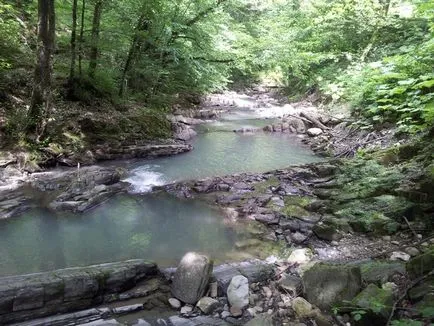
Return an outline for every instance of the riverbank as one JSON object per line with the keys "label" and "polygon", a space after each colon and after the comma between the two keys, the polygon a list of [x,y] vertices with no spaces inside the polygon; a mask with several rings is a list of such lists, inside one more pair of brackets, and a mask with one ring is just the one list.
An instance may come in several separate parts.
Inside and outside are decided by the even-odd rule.
{"label": "riverbank", "polygon": [[[388,149],[370,151],[365,145],[380,147],[391,141],[388,133],[384,144],[375,140],[358,143],[359,156],[349,160],[339,158],[323,162],[301,165],[264,172],[247,172],[189,181],[183,181],[152,187],[152,183],[145,184],[147,191],[151,188],[154,194],[167,193],[182,199],[195,199],[199,202],[204,201],[224,212],[224,222],[228,224],[249,221],[263,224],[263,228],[251,228],[249,238],[236,241],[236,250],[253,252],[275,265],[275,276],[266,279],[260,286],[252,285],[252,293],[260,292],[260,305],[253,299],[249,306],[234,312],[224,308],[216,318],[234,324],[244,324],[255,315],[269,314],[277,326],[295,321],[293,302],[299,293],[289,300],[281,297],[288,289],[281,290],[275,280],[283,273],[296,277],[298,283],[304,276],[296,267],[301,263],[288,261],[293,252],[301,253],[303,264],[309,261],[357,265],[366,260],[385,260],[388,264],[379,266],[380,273],[387,273],[389,264],[400,262],[399,273],[389,274],[373,281],[377,286],[392,281],[397,301],[407,291],[406,282],[415,282],[402,267],[404,262],[427,253],[427,267],[431,264],[433,199],[431,190],[433,185],[430,135],[426,135],[409,144],[398,144]],[[20,180],[21,174],[9,163],[4,169],[17,184],[5,185],[2,206],[6,215],[18,214],[27,207],[27,186],[50,195],[44,199],[49,209],[84,212],[100,204],[115,194],[127,191],[131,184],[124,182],[127,173],[122,167],[91,167],[29,174]],[[243,102],[236,104],[239,96],[223,105],[238,108],[237,112],[229,112],[223,126],[219,120],[208,128],[218,128],[220,134],[240,135],[251,134],[254,140],[263,138],[270,143],[270,134],[295,133],[291,140],[303,139],[309,144],[330,141],[334,144],[332,130],[342,130],[335,122],[326,122],[321,115],[301,114],[294,119],[294,106],[277,105],[257,103],[258,97],[240,96]],[[172,123],[184,125],[179,130],[185,131],[204,121],[186,116],[172,115]],[[324,285],[310,286],[311,294],[304,293],[306,300],[330,313],[330,305],[315,300],[319,294],[315,292]],[[165,146],[176,152],[191,149],[188,144],[150,146],[146,156],[155,149],[157,153]],[[227,164],[236,165],[234,160],[223,161],[229,157],[224,150],[214,163],[227,169]],[[275,242],[284,252],[267,252],[265,243]],[[146,236],[133,239],[134,246],[148,246],[149,240]],[[409,303],[429,302],[429,292],[412,299]],[[231,119],[242,114],[245,127],[238,129]],[[345,270],[352,281],[360,272],[340,266],[337,270]],[[251,129],[252,111],[255,118],[259,117],[259,128]],[[309,320],[316,309],[300,300],[295,300],[311,308],[305,318]],[[298,132],[291,129],[290,118],[301,128]],[[356,279],[357,290],[352,294],[357,295],[364,287]],[[340,156],[353,156],[357,149],[353,149]],[[284,151],[287,147],[278,147],[279,156],[284,157]],[[331,274],[326,267],[327,282],[330,275],[337,273],[333,266]],[[186,316],[196,318],[199,308]],[[198,172],[193,165],[190,174],[197,177]],[[175,170],[185,178],[187,170]],[[165,162],[153,160],[156,167]],[[315,127],[315,120],[322,124],[322,128]],[[420,317],[421,309],[411,316]],[[146,166],[145,172],[156,173]],[[261,156],[268,157],[263,147]],[[195,136],[188,131],[183,136]],[[368,312],[373,307],[361,307]],[[241,164],[250,166],[245,160]]]}

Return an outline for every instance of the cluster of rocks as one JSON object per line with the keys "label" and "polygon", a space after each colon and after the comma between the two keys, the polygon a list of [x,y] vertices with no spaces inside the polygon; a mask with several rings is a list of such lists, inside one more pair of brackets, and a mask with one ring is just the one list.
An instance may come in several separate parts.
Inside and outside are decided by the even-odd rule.
{"label": "cluster of rocks", "polygon": [[230,218],[255,220],[264,224],[272,231],[265,236],[269,239],[284,240],[288,243],[297,245],[305,243],[314,236],[320,239],[330,241],[337,241],[342,237],[341,232],[338,228],[332,227],[328,222],[335,221],[324,212],[325,204],[310,185],[326,180],[336,171],[337,166],[327,163],[298,167],[258,174],[242,174],[224,177],[213,178],[197,181],[184,182],[163,186],[164,190],[183,198],[188,198],[200,195],[211,197],[220,206],[232,208],[230,212]]}

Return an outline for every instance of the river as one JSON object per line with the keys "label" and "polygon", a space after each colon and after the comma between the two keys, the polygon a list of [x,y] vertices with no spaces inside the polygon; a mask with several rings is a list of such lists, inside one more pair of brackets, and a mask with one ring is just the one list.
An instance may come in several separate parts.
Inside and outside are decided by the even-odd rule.
{"label": "river", "polygon": [[[136,258],[144,258],[152,260],[163,266],[174,265],[185,252],[192,250],[208,253],[218,261],[235,260],[251,253],[245,253],[240,250],[239,241],[246,238],[246,222],[235,224],[226,222],[221,211],[203,202],[196,200],[182,200],[166,195],[150,193],[152,186],[188,179],[197,179],[243,172],[263,172],[292,165],[320,161],[295,135],[278,133],[234,133],[233,129],[261,127],[270,123],[274,117],[273,108],[268,109],[269,117],[263,114],[268,110],[239,105],[216,121],[211,121],[197,128],[199,134],[193,141],[194,151],[176,156],[154,159],[117,162],[129,170],[129,176],[124,180],[131,184],[131,193],[115,196],[95,209],[81,214],[49,211],[45,206],[30,210],[13,219],[0,221],[0,276],[44,271],[73,266],[80,266]],[[281,109],[276,106],[274,111]]]}

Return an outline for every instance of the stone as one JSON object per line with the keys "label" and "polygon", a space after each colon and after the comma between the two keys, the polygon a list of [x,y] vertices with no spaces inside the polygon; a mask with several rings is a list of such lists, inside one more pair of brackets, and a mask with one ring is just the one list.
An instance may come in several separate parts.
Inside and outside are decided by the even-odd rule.
{"label": "stone", "polygon": [[204,314],[210,314],[214,312],[220,305],[220,302],[217,300],[210,297],[204,297],[200,299],[196,305]]}
{"label": "stone", "polygon": [[302,319],[306,318],[310,318],[314,316],[314,309],[311,303],[308,302],[308,301],[301,297],[296,297],[292,302],[292,308],[297,316],[298,317]]}
{"label": "stone", "polygon": [[172,292],[173,296],[185,303],[194,304],[203,296],[208,285],[213,267],[213,263],[207,256],[198,254],[193,252],[188,252],[182,259],[175,273],[172,285]]}
{"label": "stone", "polygon": [[360,265],[362,274],[362,279],[364,283],[368,284],[372,283],[378,285],[384,284],[390,280],[393,276],[397,274],[401,275],[405,275],[406,271],[405,267],[405,263],[400,261],[370,261]]}
{"label": "stone", "polygon": [[243,315],[243,313],[242,309],[236,306],[232,306],[230,309],[230,312],[231,316],[235,317],[239,317]]}
{"label": "stone", "polygon": [[360,308],[364,310],[368,310],[370,314],[374,314],[378,318],[382,317],[385,322],[388,318],[392,310],[393,304],[394,304],[392,291],[382,289],[373,284],[370,284],[352,300],[352,306]]}
{"label": "stone", "polygon": [[[158,273],[156,265],[139,259],[117,263],[112,263],[83,267],[71,268],[41,273],[0,278],[0,324],[16,323],[31,318],[35,319],[76,310],[82,310],[100,304],[104,298],[129,289],[139,282],[144,281]],[[77,317],[64,317],[68,319]]]}
{"label": "stone", "polygon": [[228,301],[232,308],[237,308],[241,310],[248,306],[249,302],[249,286],[248,279],[244,276],[238,275],[233,277],[229,285],[227,292]]}
{"label": "stone", "polygon": [[301,244],[305,242],[308,238],[308,236],[299,232],[294,232],[296,233],[292,233],[289,238],[290,241],[296,244]]}
{"label": "stone", "polygon": [[144,309],[143,304],[133,304],[135,305],[131,305],[119,307],[113,308],[113,313],[119,315],[127,314]]}
{"label": "stone", "polygon": [[279,287],[286,293],[290,293],[294,298],[303,293],[303,287],[302,280],[300,277],[292,275],[287,274],[283,273],[281,278],[278,282]]}
{"label": "stone", "polygon": [[294,263],[298,264],[302,264],[307,263],[312,259],[313,255],[312,250],[308,248],[304,248],[300,249],[296,249],[294,251],[293,250],[287,260],[289,264],[294,264]]}
{"label": "stone", "polygon": [[142,319],[138,319],[136,323],[132,325],[135,326],[152,326],[151,324],[146,321]]}
{"label": "stone", "polygon": [[359,266],[338,264],[333,264],[317,263],[303,273],[302,279],[307,300],[322,309],[330,309],[332,305],[339,303],[345,300],[352,300],[360,291],[362,282],[361,275],[361,270]]}
{"label": "stone", "polygon": [[410,255],[404,252],[403,252],[396,251],[391,254],[390,259],[394,261],[398,260],[405,261],[409,261],[411,257],[410,256]]}
{"label": "stone", "polygon": [[193,311],[193,307],[189,305],[186,305],[182,307],[180,311],[181,314],[188,314]]}
{"label": "stone", "polygon": [[413,247],[406,247],[404,251],[412,257],[418,256],[420,253],[420,252],[417,248]]}
{"label": "stone", "polygon": [[221,314],[221,318],[224,319],[225,319],[230,316],[231,316],[231,313],[228,311],[223,311]]}
{"label": "stone", "polygon": [[269,316],[259,316],[254,318],[245,324],[245,326],[273,326],[273,322],[271,317]]}
{"label": "stone", "polygon": [[430,249],[430,250],[410,260],[406,265],[406,269],[411,278],[414,279],[418,277],[420,277],[428,273],[432,270],[434,269],[434,249]]}
{"label": "stone", "polygon": [[177,309],[181,308],[181,303],[178,299],[174,298],[169,298],[168,301],[171,307],[175,309]]}
{"label": "stone", "polygon": [[173,316],[169,318],[171,325],[176,326],[193,326],[197,325],[191,320],[186,318],[184,318],[177,316]]}
{"label": "stone", "polygon": [[87,323],[81,324],[79,325],[84,326],[104,326],[106,325],[111,326],[109,325],[117,326],[121,326],[123,325],[114,319],[106,320],[100,319],[98,320]]}
{"label": "stone", "polygon": [[311,137],[315,137],[321,135],[323,132],[323,130],[319,128],[310,128],[305,132]]}
{"label": "stone", "polygon": [[337,229],[330,225],[322,224],[318,224],[314,226],[313,231],[318,238],[323,240],[330,241],[336,241],[340,240],[342,236],[338,233]]}

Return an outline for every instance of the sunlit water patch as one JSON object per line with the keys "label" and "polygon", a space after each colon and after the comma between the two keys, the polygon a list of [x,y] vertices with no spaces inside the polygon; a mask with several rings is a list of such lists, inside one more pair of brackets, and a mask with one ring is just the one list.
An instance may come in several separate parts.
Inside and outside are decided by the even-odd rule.
{"label": "sunlit water patch", "polygon": [[200,201],[182,201],[167,195],[132,196],[125,195],[114,197],[103,205],[83,214],[50,211],[42,208],[26,212],[22,216],[8,220],[0,220],[0,276],[45,271],[74,266],[82,266],[100,263],[138,258],[153,260],[161,266],[175,266],[185,252],[193,250],[203,252],[221,262],[234,258],[235,253],[240,254],[239,250],[235,247],[235,243],[246,236],[245,227],[226,220],[220,211]]}

